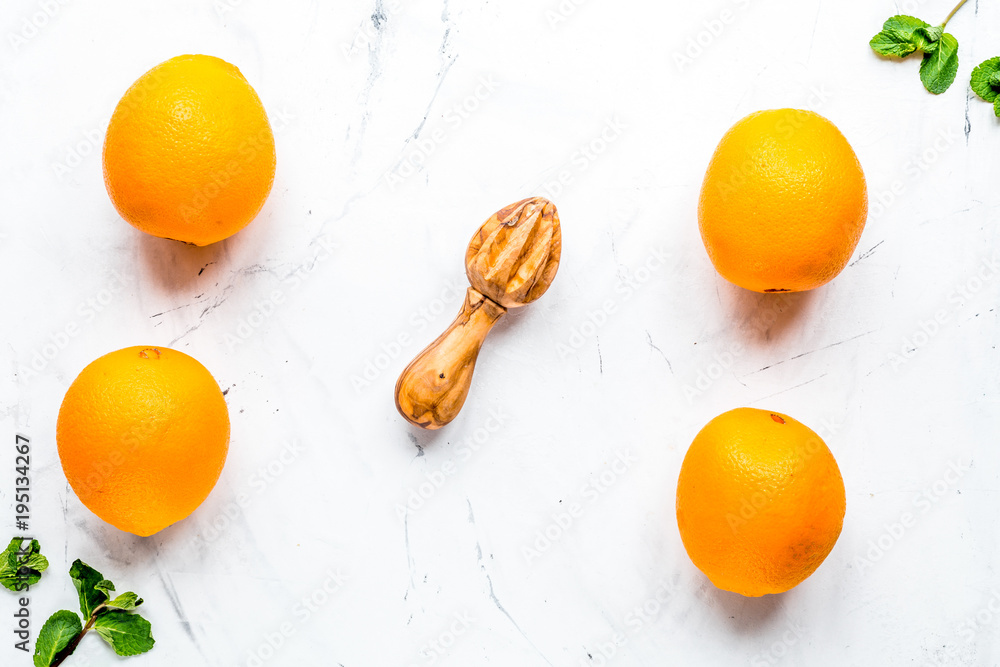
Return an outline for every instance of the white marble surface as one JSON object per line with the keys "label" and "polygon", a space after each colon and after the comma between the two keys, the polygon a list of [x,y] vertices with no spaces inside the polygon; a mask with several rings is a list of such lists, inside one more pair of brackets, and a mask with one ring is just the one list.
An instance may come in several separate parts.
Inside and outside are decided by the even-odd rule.
{"label": "white marble surface", "polygon": [[[1000,659],[997,301],[1000,122],[966,88],[972,66],[1000,52],[999,5],[973,0],[952,22],[963,64],[955,87],[938,98],[923,92],[915,63],[880,60],[866,46],[884,19],[902,9],[938,22],[952,3],[713,0],[707,3],[589,0],[442,0],[74,2],[11,0],[0,7],[0,258],[6,305],[1,325],[0,436],[7,443],[19,430],[34,441],[32,526],[53,566],[31,595],[35,633],[49,612],[75,604],[67,567],[78,556],[144,597],[158,645],[128,665],[786,665],[996,665]],[[168,57],[188,52],[214,54],[239,66],[263,99],[276,131],[278,166],[274,190],[256,222],[226,242],[202,250],[145,236],[118,218],[102,186],[99,148],[112,108],[133,79]],[[812,107],[836,122],[858,151],[873,195],[873,213],[851,265],[830,285],[801,297],[759,296],[730,286],[713,271],[698,237],[695,200],[708,158],[725,129],[748,112],[780,106]],[[68,487],[55,454],[55,419],[65,388],[85,365],[103,353],[136,343],[172,346],[200,359],[228,391],[233,441],[224,474],[208,500],[192,517],[148,539],[123,534],[90,514]],[[788,594],[751,600],[718,591],[690,564],[678,537],[672,498],[685,446],[710,417],[742,404],[783,411],[821,431],[841,465],[849,498],[844,532],[816,575]],[[463,253],[471,232],[497,208],[531,194],[549,195],[559,206],[565,239],[561,274],[541,301],[501,322],[480,359],[472,394],[459,420],[435,435],[412,430],[394,411],[392,385],[406,363],[451,321],[464,286]],[[28,665],[9,639],[14,597],[0,592],[0,663]],[[0,457],[0,527],[12,531],[13,448]],[[97,638],[88,638],[67,665],[120,664]],[[676,59],[699,37],[705,46],[683,67]]]}

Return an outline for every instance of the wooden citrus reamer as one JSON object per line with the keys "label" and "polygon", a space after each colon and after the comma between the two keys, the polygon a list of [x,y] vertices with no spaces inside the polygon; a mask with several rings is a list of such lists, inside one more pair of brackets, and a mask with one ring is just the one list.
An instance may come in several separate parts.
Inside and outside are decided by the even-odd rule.
{"label": "wooden citrus reamer", "polygon": [[482,345],[494,324],[511,308],[521,307],[539,298],[549,287],[557,271],[561,253],[561,229],[556,207],[548,200],[538,197],[523,200],[498,211],[484,223],[472,238],[466,254],[466,274],[471,284],[460,313],[447,330],[425,349],[407,366],[395,385],[395,402],[400,414],[412,424],[427,429],[439,429],[453,420],[462,408],[470,388],[476,361]]}

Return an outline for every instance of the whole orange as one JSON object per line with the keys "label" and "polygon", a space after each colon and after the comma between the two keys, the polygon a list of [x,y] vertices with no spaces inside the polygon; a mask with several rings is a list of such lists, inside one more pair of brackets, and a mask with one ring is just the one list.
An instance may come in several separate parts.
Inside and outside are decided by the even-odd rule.
{"label": "whole orange", "polygon": [[814,112],[790,109],[755,112],[735,124],[723,137],[709,163],[700,194],[698,216],[701,235],[709,256],[717,271],[731,283],[758,292],[795,292],[813,289],[829,282],[845,268],[862,234],[868,211],[867,184],[860,164],[850,144],[833,123]]}
{"label": "whole orange", "polygon": [[65,476],[82,503],[103,520],[127,532],[146,537],[188,516],[205,500],[219,478],[227,456],[230,433],[228,409],[219,386],[204,366],[184,353],[163,347],[130,347],[104,355],[87,366],[72,383],[63,400],[57,420],[57,447]]}
{"label": "whole orange", "polygon": [[722,414],[710,421],[695,437],[682,464],[677,486],[676,513],[682,541],[693,563],[719,588],[751,597],[784,592],[801,583],[820,565],[833,548],[841,531],[845,512],[845,487],[837,464],[823,440],[808,427],[786,415],[752,408],[740,408]]}
{"label": "whole orange", "polygon": [[258,95],[236,67],[216,57],[186,54],[161,63],[140,77],[125,93],[111,117],[104,144],[103,165],[106,188],[120,216],[137,228],[152,235],[205,246],[226,238],[241,230],[258,214],[271,189],[275,172],[274,135]]}

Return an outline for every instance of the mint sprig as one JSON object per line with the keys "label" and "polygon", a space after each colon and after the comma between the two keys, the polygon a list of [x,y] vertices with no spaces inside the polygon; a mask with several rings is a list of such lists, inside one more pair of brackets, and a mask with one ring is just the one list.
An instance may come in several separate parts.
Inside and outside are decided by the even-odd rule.
{"label": "mint sprig", "polygon": [[43,625],[38,638],[33,659],[34,667],[56,667],[72,654],[86,633],[92,629],[110,645],[117,655],[124,656],[138,655],[150,650],[155,643],[149,622],[133,610],[144,602],[134,592],[125,592],[110,600],[110,595],[115,589],[114,584],[93,568],[78,559],[71,566],[69,572],[77,591],[84,624],[76,613],[66,610],[57,611]]}
{"label": "mint sprig", "polygon": [[0,585],[14,592],[23,591],[40,580],[41,574],[49,565],[47,560],[40,552],[40,546],[37,540],[31,539],[27,546],[22,546],[26,539],[14,537],[5,550],[0,553]]}
{"label": "mint sprig", "polygon": [[996,116],[1000,118],[1000,56],[985,61],[974,69],[971,76],[971,88],[984,101],[993,103]]}
{"label": "mint sprig", "polygon": [[957,39],[945,31],[946,25],[967,0],[962,0],[952,11],[941,25],[933,26],[915,17],[904,15],[893,16],[884,23],[882,30],[870,40],[870,46],[875,52],[888,57],[904,58],[916,52],[921,52],[923,57],[920,67],[920,77],[925,89],[934,94],[941,94],[951,86],[956,77],[959,64]]}

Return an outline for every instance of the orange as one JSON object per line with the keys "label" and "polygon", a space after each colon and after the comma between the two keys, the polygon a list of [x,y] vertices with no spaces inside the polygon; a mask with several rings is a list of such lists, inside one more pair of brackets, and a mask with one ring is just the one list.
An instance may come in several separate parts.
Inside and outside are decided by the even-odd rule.
{"label": "orange", "polygon": [[60,408],[57,424],[57,443],[60,460],[67,479],[82,503],[102,519],[120,529],[141,536],[151,535],[191,514],[203,502],[217,482],[227,455],[230,433],[229,411],[218,385],[204,366],[188,355],[165,347],[129,347],[100,357],[85,368],[69,387]]}
{"label": "orange", "polygon": [[236,67],[216,57],[186,54],[161,63],[140,77],[126,92],[111,117],[104,144],[103,161],[105,185],[118,214],[135,227],[152,235],[205,246],[226,238],[241,230],[258,214],[271,189],[275,171],[275,151],[273,133],[258,95]]}
{"label": "orange", "polygon": [[723,137],[711,159],[701,190],[698,213],[701,235],[711,261],[722,276],[740,287],[759,292],[795,292],[813,289],[829,282],[846,266],[862,234],[868,211],[867,187],[863,171],[852,147],[834,124],[814,112],[791,109],[755,112],[735,124]]}
{"label": "orange", "polygon": [[784,592],[801,583],[822,563],[839,538],[845,513],[845,488],[836,460],[821,438],[808,427],[786,415],[752,408],[739,408],[715,417],[695,437],[682,464],[677,486],[676,513],[682,541],[692,562],[719,588],[751,597]]}

